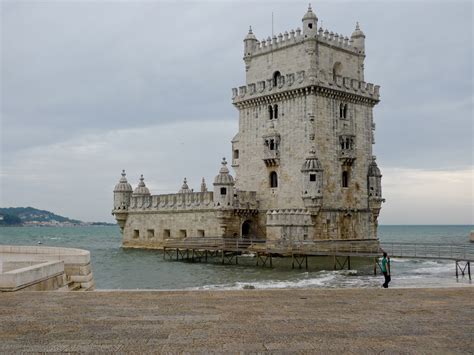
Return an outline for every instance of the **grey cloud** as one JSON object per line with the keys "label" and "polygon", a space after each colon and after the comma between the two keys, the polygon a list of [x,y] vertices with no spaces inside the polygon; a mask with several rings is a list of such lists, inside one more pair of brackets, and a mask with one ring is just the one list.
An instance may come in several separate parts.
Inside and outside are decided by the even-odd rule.
{"label": "grey cloud", "polygon": [[[306,2],[146,2],[3,1],[1,17],[1,129],[2,173],[18,171],[21,161],[56,144],[72,144],[92,135],[104,137],[112,130],[129,130],[183,123],[176,139],[185,139],[196,132],[186,132],[187,127],[196,127],[194,123],[205,122],[204,131],[211,131],[214,123],[237,124],[237,112],[231,104],[230,89],[244,83],[245,71],[242,55],[242,41],[250,24],[259,40],[271,35],[271,14],[273,10],[275,34],[301,25],[301,18],[307,6]],[[313,7],[324,27],[349,36],[358,20],[367,37],[366,80],[381,85],[382,102],[374,110],[377,125],[375,151],[381,168],[395,167],[450,170],[473,165],[472,2],[390,2],[316,2]],[[144,155],[133,139],[141,140],[132,133],[122,145],[128,160],[122,163],[139,170],[157,157],[166,167],[166,178],[162,172],[149,171],[165,180],[155,183],[165,189],[174,184],[180,184],[183,176],[182,160],[196,159],[196,152],[185,143],[173,151],[158,140],[152,145],[157,149]],[[70,164],[62,154],[55,163],[45,162],[22,168],[22,173],[31,176],[58,175],[64,182],[63,194],[76,178],[70,170],[59,168]],[[203,145],[198,154],[205,160],[223,155],[230,150],[229,137],[218,136],[214,146]],[[105,168],[99,158],[75,161],[75,172],[88,171],[92,176]],[[26,197],[33,188],[25,181],[15,180],[12,175],[2,178],[3,189],[8,180],[9,189],[23,190]],[[60,186],[45,186],[41,196],[34,201],[41,208]],[[115,175],[123,167],[118,163],[110,167]],[[13,195],[4,193],[8,201],[12,201]],[[135,157],[135,164],[130,164],[130,157]],[[107,187],[99,189],[108,195]],[[111,197],[104,194],[103,201]],[[113,147],[121,147],[114,141]]]}

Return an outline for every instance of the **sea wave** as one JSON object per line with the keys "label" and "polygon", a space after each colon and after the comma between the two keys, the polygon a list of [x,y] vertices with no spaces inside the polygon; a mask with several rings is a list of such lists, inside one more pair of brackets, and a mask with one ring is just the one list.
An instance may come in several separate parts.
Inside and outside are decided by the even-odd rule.
{"label": "sea wave", "polygon": [[218,289],[223,290],[260,289],[275,289],[298,288],[322,288],[345,287],[368,287],[378,283],[378,281],[371,280],[372,278],[362,278],[355,276],[350,276],[350,272],[346,270],[342,271],[321,271],[316,274],[305,273],[304,276],[296,279],[286,280],[267,280],[255,281],[237,282],[230,284],[207,285],[198,287],[188,288],[195,290],[214,290]]}

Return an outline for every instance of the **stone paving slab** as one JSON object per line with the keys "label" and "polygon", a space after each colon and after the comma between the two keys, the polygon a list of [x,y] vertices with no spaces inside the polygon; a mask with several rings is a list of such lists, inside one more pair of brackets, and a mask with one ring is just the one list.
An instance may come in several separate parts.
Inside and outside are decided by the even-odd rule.
{"label": "stone paving slab", "polygon": [[474,287],[450,289],[319,289],[216,291],[165,291],[45,292],[0,293],[0,353],[40,352],[175,353],[421,353],[427,354],[474,353]]}

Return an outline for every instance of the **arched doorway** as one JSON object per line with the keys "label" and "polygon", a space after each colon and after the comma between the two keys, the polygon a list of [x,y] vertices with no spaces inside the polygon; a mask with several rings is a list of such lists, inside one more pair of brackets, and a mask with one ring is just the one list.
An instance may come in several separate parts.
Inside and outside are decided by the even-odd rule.
{"label": "arched doorway", "polygon": [[244,237],[248,238],[250,236],[251,226],[251,222],[250,220],[246,220],[242,225],[242,237]]}

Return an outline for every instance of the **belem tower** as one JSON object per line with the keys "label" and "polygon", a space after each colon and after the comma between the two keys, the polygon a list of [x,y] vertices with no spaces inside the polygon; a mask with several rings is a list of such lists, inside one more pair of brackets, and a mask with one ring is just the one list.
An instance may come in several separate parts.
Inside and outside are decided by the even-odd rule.
{"label": "belem tower", "polygon": [[[228,163],[224,158],[210,190],[203,179],[198,193],[189,188],[186,179],[177,193],[152,196],[142,177],[135,189],[128,183],[124,172],[114,191],[114,215],[123,234],[123,247],[160,248],[167,239],[223,237],[262,238],[270,241],[327,240],[352,240],[377,243],[377,221],[382,203],[381,174],[372,154],[375,126],[372,108],[379,102],[379,86],[364,82],[365,36],[358,24],[350,38],[346,36],[318,27],[318,19],[310,6],[302,19],[302,27],[258,41],[251,28],[244,40],[244,62],[246,73],[246,84],[232,90],[232,102],[239,113],[239,131],[232,140],[232,160]],[[231,174],[229,164],[235,173]]]}

